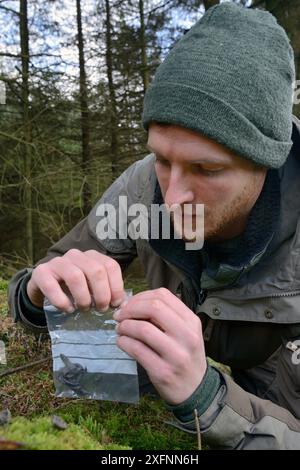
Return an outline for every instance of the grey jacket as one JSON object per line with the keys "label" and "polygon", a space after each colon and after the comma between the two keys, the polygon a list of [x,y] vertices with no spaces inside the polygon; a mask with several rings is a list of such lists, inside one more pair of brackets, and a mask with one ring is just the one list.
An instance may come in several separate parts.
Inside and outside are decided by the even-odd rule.
{"label": "grey jacket", "polygon": [[[87,218],[82,221],[48,251],[47,256],[38,263],[42,263],[56,256],[60,256],[72,248],[83,250],[95,249],[116,259],[124,270],[135,257],[139,257],[151,288],[165,287],[176,293],[181,292],[182,299],[202,320],[207,356],[231,367],[232,377],[223,374],[223,384],[211,405],[200,418],[201,430],[206,441],[212,447],[235,449],[300,449],[300,351],[297,340],[300,344],[300,123],[295,117],[293,132],[293,147],[286,163],[280,171],[281,185],[281,202],[279,228],[265,256],[231,288],[209,290],[204,302],[194,281],[186,271],[158,254],[147,240],[120,239],[99,241],[95,230],[99,219],[97,215],[98,202]],[[140,202],[146,204],[150,211],[156,184],[153,154],[133,164],[110,186],[99,201],[113,204],[117,209],[119,195],[127,195],[129,204]],[[45,326],[28,319],[19,299],[20,282],[31,269],[24,269],[16,274],[10,283],[9,294],[10,311],[15,320],[20,320],[28,327],[38,332],[45,331]],[[186,431],[196,433],[194,421],[184,424],[178,421],[176,425]]]}

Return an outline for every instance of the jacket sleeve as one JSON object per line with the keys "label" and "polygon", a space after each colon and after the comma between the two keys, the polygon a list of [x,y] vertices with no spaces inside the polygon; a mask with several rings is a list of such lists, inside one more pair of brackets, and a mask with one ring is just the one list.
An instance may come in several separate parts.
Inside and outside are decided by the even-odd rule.
{"label": "jacket sleeve", "polygon": [[[80,222],[68,233],[48,250],[47,255],[34,266],[48,261],[57,256],[61,256],[71,249],[75,248],[81,251],[96,250],[115,259],[120,265],[123,272],[137,255],[135,243],[129,236],[121,239],[114,227],[109,224],[110,232],[110,237],[100,240],[97,234],[97,227],[101,217],[97,215],[99,204],[110,204],[115,208],[117,216],[117,222],[119,222],[119,196],[126,196],[128,205],[138,201],[140,189],[138,185],[139,180],[138,175],[140,162],[137,162],[132,165],[111,185],[85,219]],[[35,312],[27,309],[22,296],[22,283],[27,281],[33,268],[25,268],[14,275],[9,285],[8,295],[9,311],[15,321],[19,321],[26,327],[36,333],[41,333],[47,331],[45,318],[41,309]],[[116,228],[120,230],[121,226],[117,223]],[[127,223],[126,218],[123,217],[123,223]]]}
{"label": "jacket sleeve", "polygon": [[[208,409],[199,418],[200,428],[205,443],[214,448],[248,450],[300,450],[300,336],[284,339],[279,352],[275,379],[272,385],[276,390],[276,402],[259,397],[246,391],[236,384],[232,378],[225,374],[221,373],[221,386],[215,398]],[[174,425],[188,432],[195,433],[196,428],[194,419],[185,424],[177,418]]]}

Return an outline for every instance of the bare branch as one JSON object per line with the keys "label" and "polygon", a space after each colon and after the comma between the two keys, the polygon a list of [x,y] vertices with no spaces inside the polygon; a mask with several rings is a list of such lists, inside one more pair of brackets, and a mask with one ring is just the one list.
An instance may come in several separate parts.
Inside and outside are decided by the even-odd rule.
{"label": "bare branch", "polygon": [[0,9],[5,10],[5,11],[13,13],[15,15],[19,16],[19,12],[10,8],[6,7],[2,5],[0,5]]}
{"label": "bare branch", "polygon": [[28,368],[34,367],[41,364],[48,362],[51,358],[52,357],[46,357],[48,358],[44,358],[18,367],[9,369],[1,373],[0,374],[0,378],[5,377],[3,376],[11,375],[17,372],[22,371]]}
{"label": "bare branch", "polygon": [[4,52],[0,52],[0,56],[7,57],[11,57],[20,59],[21,57],[21,55],[19,54],[14,54],[6,52],[2,53]]}

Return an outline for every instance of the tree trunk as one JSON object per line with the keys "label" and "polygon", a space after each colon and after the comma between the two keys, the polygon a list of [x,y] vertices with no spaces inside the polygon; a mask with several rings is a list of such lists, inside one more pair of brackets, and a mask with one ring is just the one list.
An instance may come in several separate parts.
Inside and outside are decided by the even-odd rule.
{"label": "tree trunk", "polygon": [[[300,80],[300,33],[299,35],[300,27],[300,2],[293,0],[265,0],[265,8],[274,15],[277,19],[279,24],[284,28],[288,35],[290,39],[292,46],[294,50],[295,57],[296,73],[297,79]],[[300,104],[294,106],[294,113],[300,118]]]}
{"label": "tree trunk", "polygon": [[139,0],[140,25],[140,43],[141,51],[142,73],[142,77],[144,93],[145,94],[149,81],[148,67],[147,60],[147,48],[146,41],[145,28],[144,7],[144,2],[143,0]]}
{"label": "tree trunk", "polygon": [[29,263],[33,264],[34,259],[33,246],[33,227],[32,204],[32,188],[31,184],[32,160],[32,151],[31,144],[32,140],[31,129],[29,103],[29,42],[28,19],[28,9],[27,0],[20,0],[20,20],[19,24],[20,32],[20,41],[22,69],[22,86],[21,93],[23,129],[23,142],[22,149],[24,157],[24,176],[26,181],[24,197],[26,216],[25,230],[26,246],[26,251]]}
{"label": "tree trunk", "polygon": [[81,121],[81,131],[82,151],[81,166],[84,179],[82,191],[83,211],[84,215],[87,215],[91,208],[92,204],[91,190],[87,180],[87,178],[90,172],[90,161],[91,157],[90,146],[90,121],[88,105],[88,101],[87,82],[85,68],[84,45],[84,41],[82,27],[81,0],[76,0],[77,18],[78,47],[79,55],[80,87],[80,99]]}
{"label": "tree trunk", "polygon": [[205,11],[206,11],[211,7],[220,3],[220,1],[218,0],[203,0],[204,8],[205,6]]}
{"label": "tree trunk", "polygon": [[110,105],[110,144],[111,162],[112,176],[114,180],[118,173],[117,163],[118,157],[118,147],[117,124],[117,107],[113,75],[112,45],[111,34],[112,27],[111,26],[111,13],[110,9],[109,0],[105,0],[106,14],[106,61],[108,84],[109,89]]}

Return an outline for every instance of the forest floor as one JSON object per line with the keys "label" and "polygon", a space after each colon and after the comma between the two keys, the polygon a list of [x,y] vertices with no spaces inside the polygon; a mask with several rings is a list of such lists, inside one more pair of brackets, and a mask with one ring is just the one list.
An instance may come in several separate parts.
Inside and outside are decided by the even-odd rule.
{"label": "forest floor", "polygon": [[[191,450],[197,449],[197,437],[183,432],[166,423],[172,420],[171,414],[165,410],[163,402],[154,398],[142,397],[138,405],[132,405],[103,401],[65,399],[56,397],[52,376],[52,366],[50,342],[48,338],[42,340],[27,332],[18,324],[14,324],[7,314],[7,281],[0,281],[0,341],[5,342],[7,361],[7,365],[0,365],[0,410],[9,409],[12,417],[9,424],[1,425],[1,414],[0,418],[0,448],[16,447],[20,444],[24,449],[100,449]],[[1,377],[2,372],[48,357],[45,363]],[[53,426],[52,421],[53,414],[61,417],[68,425],[67,429],[61,430]],[[137,292],[145,288],[142,282],[129,281],[125,286]]]}
{"label": "forest floor", "polygon": [[[168,423],[173,420],[172,415],[166,411],[162,401],[148,396],[141,397],[139,405],[81,399],[66,399],[56,397],[52,374],[51,344],[48,336],[38,337],[26,331],[19,324],[15,324],[8,315],[7,298],[7,281],[0,280],[0,339],[5,345],[7,365],[0,364],[0,449],[9,448],[19,448],[41,450],[88,450],[197,450],[197,436],[182,432]],[[134,294],[147,288],[146,282],[128,277],[125,287],[133,290]],[[42,359],[47,359],[43,363],[6,375],[1,376],[6,372]],[[65,430],[59,429],[52,424],[53,415],[62,418],[68,426]],[[11,421],[7,424],[1,424],[1,410],[7,409],[11,412]],[[228,367],[211,362],[225,372],[229,372]]]}

